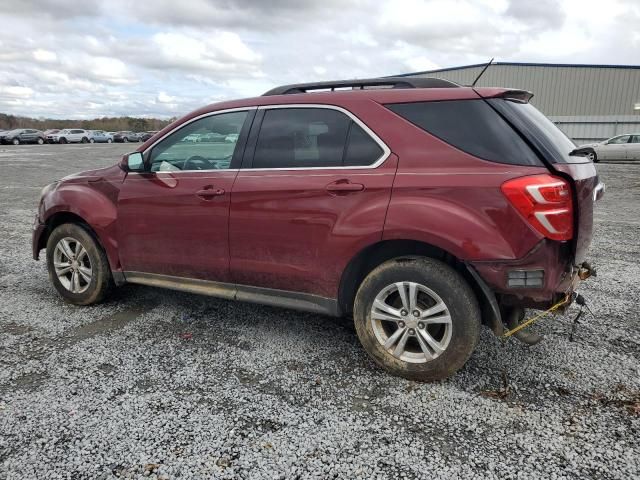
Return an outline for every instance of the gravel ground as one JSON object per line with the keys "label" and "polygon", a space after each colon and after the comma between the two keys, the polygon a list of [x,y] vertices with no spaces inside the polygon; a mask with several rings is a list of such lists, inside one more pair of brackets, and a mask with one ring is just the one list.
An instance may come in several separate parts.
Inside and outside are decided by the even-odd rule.
{"label": "gravel ground", "polygon": [[[571,318],[578,310],[544,321],[533,328],[547,339],[533,348],[513,340],[501,341],[484,330],[478,349],[462,371],[442,383],[418,384],[390,376],[377,369],[362,350],[352,327],[344,320],[137,286],[125,286],[101,306],[79,308],[62,303],[48,281],[44,262],[30,259],[31,225],[41,186],[72,172],[112,164],[132,146],[125,145],[0,147],[0,437],[0,479],[55,478],[465,478],[640,478],[640,348],[639,313],[640,165],[598,165],[608,190],[596,213],[596,234],[590,255],[600,274],[580,287],[596,318],[586,315],[570,342]],[[502,370],[507,371],[508,391],[503,388]]]}

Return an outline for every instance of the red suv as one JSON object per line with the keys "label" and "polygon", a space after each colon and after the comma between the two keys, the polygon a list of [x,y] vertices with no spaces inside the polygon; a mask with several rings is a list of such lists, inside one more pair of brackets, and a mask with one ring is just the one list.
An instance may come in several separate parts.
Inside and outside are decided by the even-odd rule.
{"label": "red suv", "polygon": [[[525,308],[545,309],[572,293],[579,278],[586,278],[591,272],[584,259],[592,236],[593,203],[604,192],[592,162],[574,152],[574,144],[529,103],[531,93],[497,88],[467,88],[439,79],[388,78],[347,82],[330,82],[279,87],[257,98],[215,104],[196,111],[168,126],[114,166],[69,176],[44,188],[33,233],[34,258],[45,247],[50,280],[64,299],[80,306],[102,301],[113,285],[136,283],[327,314],[353,316],[359,340],[374,360],[388,371],[411,379],[430,380],[447,377],[462,367],[478,342],[481,324],[501,335],[504,326],[520,322]],[[221,141],[200,142],[203,136]]]}

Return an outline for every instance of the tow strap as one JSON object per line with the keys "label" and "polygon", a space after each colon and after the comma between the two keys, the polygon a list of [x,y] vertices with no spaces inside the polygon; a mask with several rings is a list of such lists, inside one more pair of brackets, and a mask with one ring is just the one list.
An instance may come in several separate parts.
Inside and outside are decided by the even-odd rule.
{"label": "tow strap", "polygon": [[[529,326],[541,318],[547,315],[564,306],[570,302],[572,298],[570,294],[567,294],[561,301],[555,304],[548,309],[528,319],[514,328],[503,333],[501,337],[507,338],[511,336],[521,330]],[[582,304],[584,303],[584,299],[582,299]]]}

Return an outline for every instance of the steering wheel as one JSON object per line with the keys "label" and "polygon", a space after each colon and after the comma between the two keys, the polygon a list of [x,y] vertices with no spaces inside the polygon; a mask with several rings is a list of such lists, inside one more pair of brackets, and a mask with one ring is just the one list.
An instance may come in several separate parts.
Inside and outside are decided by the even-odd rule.
{"label": "steering wheel", "polygon": [[205,158],[199,155],[194,155],[186,159],[184,163],[183,170],[206,170],[211,168],[210,162]]}

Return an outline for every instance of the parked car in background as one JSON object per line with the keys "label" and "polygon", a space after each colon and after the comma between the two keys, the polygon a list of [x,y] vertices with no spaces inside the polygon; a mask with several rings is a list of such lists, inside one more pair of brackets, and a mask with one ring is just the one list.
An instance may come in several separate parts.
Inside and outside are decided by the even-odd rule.
{"label": "parked car in background", "polygon": [[108,133],[101,130],[92,130],[90,132],[89,143],[113,143],[113,137]]}
{"label": "parked car in background", "polygon": [[633,134],[626,134],[618,135],[601,142],[581,145],[578,150],[584,150],[589,159],[594,162],[598,162],[601,160],[611,160],[615,161],[630,160],[640,160],[640,132]]}
{"label": "parked car in background", "polygon": [[157,133],[159,133],[156,131],[150,131],[146,132],[142,132],[140,135],[139,133],[139,139],[141,142],[145,142],[146,141],[152,137]]}
{"label": "parked car in background", "polygon": [[185,143],[196,143],[200,141],[201,135],[201,134],[194,133],[189,135],[185,136],[181,141]]}
{"label": "parked car in background", "polygon": [[73,143],[88,143],[91,135],[90,131],[82,129],[63,129],[58,132],[53,134],[47,135],[46,140],[50,143],[58,143],[62,144]]}
{"label": "parked car in background", "polygon": [[121,131],[113,134],[113,141],[116,142],[121,143],[134,142],[138,142],[139,140],[138,134],[131,131]]}
{"label": "parked car in background", "polygon": [[[586,261],[592,237],[594,204],[605,192],[593,163],[583,156],[571,156],[575,146],[550,120],[529,103],[531,92],[501,88],[472,88],[433,78],[382,78],[368,80],[327,82],[279,87],[257,98],[220,103],[202,108],[173,123],[157,138],[122,158],[119,164],[72,175],[43,188],[32,238],[34,259],[44,247],[50,280],[60,295],[71,304],[88,305],[105,299],[112,285],[136,283],[339,316],[352,316],[362,346],[378,364],[390,372],[414,380],[435,380],[450,376],[465,364],[479,341],[481,324],[498,336],[521,324],[526,309],[568,308],[578,283],[594,273]],[[206,144],[183,142],[197,134],[241,132],[236,141]],[[521,330],[513,335],[527,344],[541,340]]]}
{"label": "parked car in background", "polygon": [[11,144],[16,145],[30,143],[36,143],[41,145],[46,141],[43,132],[35,129],[13,129],[15,130],[5,131],[0,137],[0,142],[3,144]]}
{"label": "parked car in background", "polygon": [[43,134],[47,143],[52,143],[47,140],[49,136],[56,134],[61,131],[59,130],[61,129],[48,129],[43,132]]}

